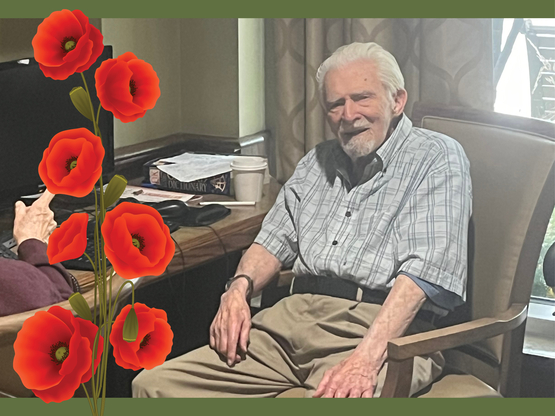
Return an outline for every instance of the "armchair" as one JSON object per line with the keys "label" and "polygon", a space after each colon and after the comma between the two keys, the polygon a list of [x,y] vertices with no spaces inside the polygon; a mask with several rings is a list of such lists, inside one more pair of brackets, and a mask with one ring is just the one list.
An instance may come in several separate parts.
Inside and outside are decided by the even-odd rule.
{"label": "armchair", "polygon": [[[469,271],[466,304],[440,321],[440,329],[391,340],[388,345],[387,374],[381,397],[408,397],[414,356],[442,350],[447,361],[444,374],[430,386],[414,395],[416,397],[518,397],[520,388],[520,369],[525,323],[534,274],[545,232],[555,204],[555,126],[548,122],[463,108],[416,103],[413,108],[413,124],[446,134],[456,139],[463,147],[470,161],[473,186],[473,212],[469,232]],[[296,388],[282,393],[277,397],[304,397],[304,390]]]}

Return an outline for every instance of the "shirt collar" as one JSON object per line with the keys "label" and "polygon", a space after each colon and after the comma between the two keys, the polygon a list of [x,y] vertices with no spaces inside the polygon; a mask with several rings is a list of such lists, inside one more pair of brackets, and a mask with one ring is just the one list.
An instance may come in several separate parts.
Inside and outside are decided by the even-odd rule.
{"label": "shirt collar", "polygon": [[388,139],[376,150],[376,154],[382,161],[382,170],[384,173],[393,158],[402,146],[406,139],[408,138],[412,128],[412,123],[408,117],[404,114],[403,114],[397,126]]}

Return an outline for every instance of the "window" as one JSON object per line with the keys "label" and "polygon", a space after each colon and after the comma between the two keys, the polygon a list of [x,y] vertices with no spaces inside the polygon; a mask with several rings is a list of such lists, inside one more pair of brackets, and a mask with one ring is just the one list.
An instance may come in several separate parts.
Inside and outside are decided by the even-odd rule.
{"label": "window", "polygon": [[[519,116],[539,118],[555,123],[555,19],[494,19],[494,59],[496,63],[495,72],[497,78],[495,111]],[[555,294],[552,288],[546,285],[543,275],[543,263],[545,255],[550,246],[555,243],[555,210],[546,233],[535,275],[532,293],[533,298],[541,300],[555,300]]]}

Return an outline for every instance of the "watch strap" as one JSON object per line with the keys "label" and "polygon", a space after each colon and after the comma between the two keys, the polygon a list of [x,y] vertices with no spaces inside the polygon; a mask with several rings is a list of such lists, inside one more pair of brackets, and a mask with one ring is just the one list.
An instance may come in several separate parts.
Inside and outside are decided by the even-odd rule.
{"label": "watch strap", "polygon": [[245,274],[239,274],[229,279],[226,283],[225,287],[225,291],[228,291],[232,283],[237,280],[241,278],[245,278],[248,282],[248,287],[246,297],[247,303],[250,303],[250,300],[253,293],[253,281],[251,277]]}

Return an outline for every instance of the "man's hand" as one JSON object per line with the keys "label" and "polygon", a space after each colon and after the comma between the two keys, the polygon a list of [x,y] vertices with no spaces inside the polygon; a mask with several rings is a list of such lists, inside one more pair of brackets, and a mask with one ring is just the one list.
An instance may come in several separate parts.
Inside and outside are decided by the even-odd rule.
{"label": "man's hand", "polygon": [[347,358],[337,365],[326,371],[313,397],[317,398],[321,397],[326,398],[372,398],[377,385],[378,376],[381,366],[376,361],[371,359],[369,354],[360,350],[355,349],[352,355]]}
{"label": "man's hand", "polygon": [[402,336],[426,299],[426,295],[411,278],[403,274],[399,274],[391,290],[371,326],[361,342],[355,349],[352,355],[326,372],[313,397],[373,397],[377,384],[378,374],[387,359],[387,344],[389,340]]}
{"label": "man's hand", "polygon": [[46,190],[32,205],[28,207],[21,201],[17,201],[15,205],[15,215],[13,233],[14,238],[19,246],[24,241],[31,238],[35,238],[48,244],[48,239],[51,233],[56,229],[57,225],[53,218],[54,214],[49,208],[49,204],[55,195]]}
{"label": "man's hand", "polygon": [[232,366],[241,361],[239,350],[246,354],[247,346],[251,324],[251,318],[250,309],[246,299],[246,294],[248,287],[248,282],[244,279],[239,279],[234,281],[227,292],[222,295],[219,309],[215,318],[210,327],[210,347],[220,353],[226,358],[228,366]]}

